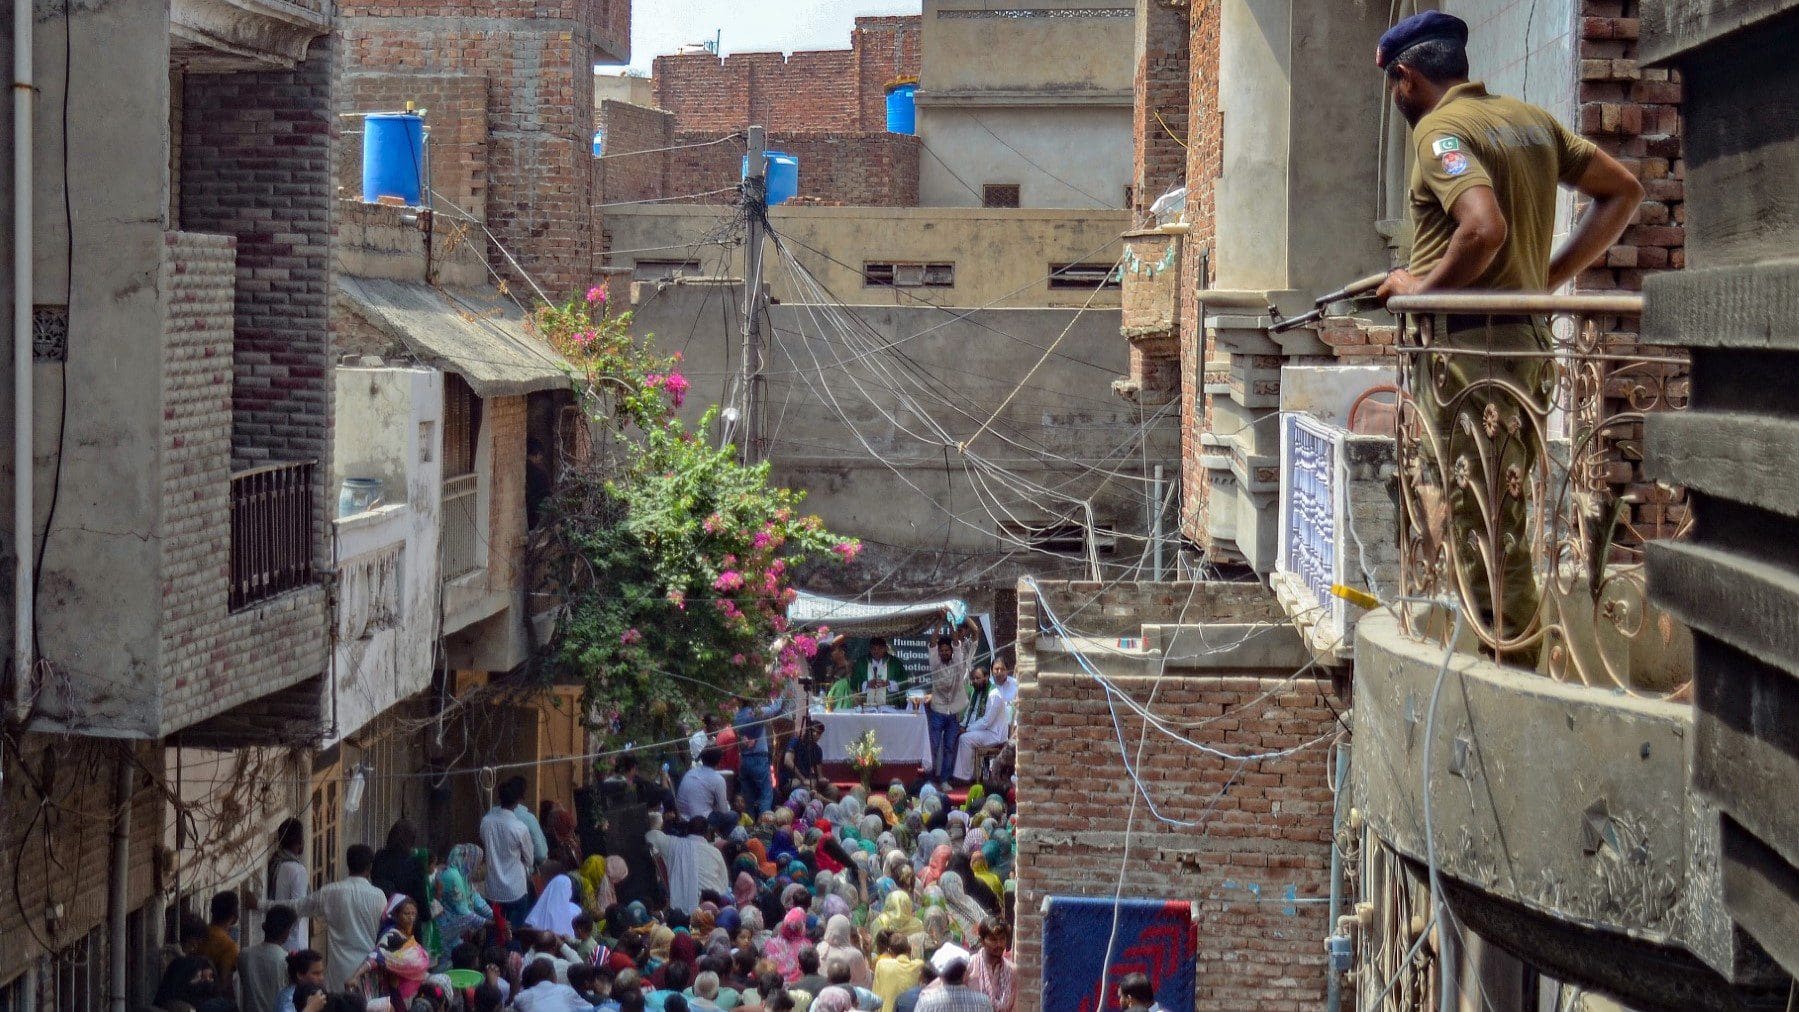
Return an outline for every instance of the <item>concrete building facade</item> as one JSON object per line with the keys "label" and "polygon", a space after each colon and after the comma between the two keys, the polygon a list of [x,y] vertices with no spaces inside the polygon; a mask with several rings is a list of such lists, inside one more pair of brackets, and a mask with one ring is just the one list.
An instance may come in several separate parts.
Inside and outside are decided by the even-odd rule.
{"label": "concrete building facade", "polygon": [[1116,209],[1130,206],[1131,162],[1132,43],[1137,10],[1130,4],[1101,5],[1079,0],[1049,0],[1004,9],[974,0],[926,0],[923,13],[917,132],[927,155],[920,168],[920,199],[925,206],[1016,206],[1030,208]]}

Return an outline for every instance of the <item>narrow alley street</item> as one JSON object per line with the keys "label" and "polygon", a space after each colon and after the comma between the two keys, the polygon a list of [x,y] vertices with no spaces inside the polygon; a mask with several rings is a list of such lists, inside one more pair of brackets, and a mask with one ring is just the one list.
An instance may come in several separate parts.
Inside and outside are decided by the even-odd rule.
{"label": "narrow alley street", "polygon": [[1779,376],[1798,368],[1799,4],[1789,0],[564,0],[472,6],[437,0],[14,0],[5,285],[11,310],[0,778],[0,1012],[1799,1012],[1799,562],[1798,411]]}

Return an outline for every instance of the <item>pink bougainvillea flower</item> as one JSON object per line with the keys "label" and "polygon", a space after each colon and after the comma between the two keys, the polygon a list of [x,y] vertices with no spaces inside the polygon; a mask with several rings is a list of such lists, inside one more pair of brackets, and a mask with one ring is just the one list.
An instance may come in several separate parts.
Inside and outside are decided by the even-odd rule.
{"label": "pink bougainvillea flower", "polygon": [[724,520],[719,514],[715,512],[706,517],[702,524],[702,528],[706,533],[715,534],[722,530],[724,526]]}
{"label": "pink bougainvillea flower", "polygon": [[740,666],[746,663],[745,655],[741,653],[735,653],[730,659],[730,663],[736,666]]}
{"label": "pink bougainvillea flower", "polygon": [[713,583],[715,589],[723,591],[734,591],[740,589],[744,584],[744,576],[736,570],[726,570],[717,577]]}
{"label": "pink bougainvillea flower", "polygon": [[690,386],[689,382],[680,372],[670,372],[664,380],[665,388],[670,396],[673,405],[678,408],[682,406]]}
{"label": "pink bougainvillea flower", "polygon": [[863,547],[858,541],[845,541],[833,546],[831,550],[835,553],[845,562],[853,561],[860,553]]}
{"label": "pink bougainvillea flower", "polygon": [[621,634],[621,643],[628,646],[638,643],[642,640],[642,634],[637,628],[631,627]]}
{"label": "pink bougainvillea flower", "polygon": [[769,546],[772,539],[770,535],[765,531],[759,531],[753,536],[752,541],[753,547],[757,549],[763,549]]}
{"label": "pink bougainvillea flower", "polygon": [[796,649],[807,658],[815,657],[818,650],[818,642],[813,636],[806,634],[797,634],[793,641]]}
{"label": "pink bougainvillea flower", "polygon": [[645,378],[645,383],[648,388],[653,389],[661,389],[666,381],[664,375],[657,373],[648,373]]}
{"label": "pink bougainvillea flower", "polygon": [[594,286],[589,289],[586,295],[587,302],[591,304],[601,304],[606,301],[607,295],[604,289],[598,286]]}

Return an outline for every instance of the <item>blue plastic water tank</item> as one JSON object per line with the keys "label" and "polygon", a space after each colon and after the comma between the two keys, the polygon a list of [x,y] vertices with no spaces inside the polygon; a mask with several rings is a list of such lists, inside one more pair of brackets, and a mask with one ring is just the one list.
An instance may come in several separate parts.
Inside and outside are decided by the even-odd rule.
{"label": "blue plastic water tank", "polygon": [[[767,163],[767,205],[773,206],[783,203],[798,194],[799,162],[797,156],[769,149],[766,153]],[[750,173],[750,161],[747,153],[742,160],[742,176],[747,179]]]}
{"label": "blue plastic water tank", "polygon": [[916,133],[916,110],[915,95],[918,86],[914,84],[900,84],[889,89],[886,96],[887,132],[909,135]]}
{"label": "blue plastic water tank", "polygon": [[363,200],[372,203],[385,196],[397,197],[414,206],[421,203],[424,156],[424,129],[422,117],[412,113],[378,113],[365,116],[363,154]]}

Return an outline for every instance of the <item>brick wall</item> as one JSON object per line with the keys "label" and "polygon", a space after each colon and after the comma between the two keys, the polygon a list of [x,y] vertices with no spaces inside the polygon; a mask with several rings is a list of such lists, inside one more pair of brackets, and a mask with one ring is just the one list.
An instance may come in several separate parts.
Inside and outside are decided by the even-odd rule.
{"label": "brick wall", "polygon": [[1171,9],[1151,0],[1139,5],[1137,53],[1134,82],[1133,130],[1136,143],[1133,176],[1133,209],[1144,223],[1149,206],[1163,193],[1184,184],[1187,172],[1187,133],[1191,83],[1189,77],[1189,25],[1187,9]]}
{"label": "brick wall", "polygon": [[[444,75],[482,82],[486,98],[486,225],[552,298],[585,289],[590,279],[597,226],[592,205],[600,177],[591,157],[594,27],[588,13],[603,6],[596,0],[560,7],[506,0],[496,5],[465,5],[435,0],[367,0],[342,6],[340,20],[346,72]],[[490,264],[513,283],[525,286],[499,248],[490,250]],[[441,118],[433,116],[434,130],[442,126]]]}
{"label": "brick wall", "polygon": [[[1585,292],[1640,291],[1645,273],[1685,267],[1684,160],[1682,156],[1681,82],[1676,70],[1640,68],[1636,61],[1639,27],[1638,0],[1582,0],[1577,71],[1580,132],[1619,159],[1645,186],[1645,198],[1632,223],[1602,262],[1577,277],[1575,289]],[[1633,495],[1632,520],[1635,529],[1624,533],[1626,541],[1671,536],[1688,517],[1685,491],[1660,486],[1644,477],[1639,462],[1621,466],[1618,490]],[[1636,345],[1634,331],[1614,336],[1620,346],[1662,356],[1681,356],[1680,349]],[[1607,411],[1630,411],[1624,390],[1606,399]],[[1685,367],[1669,365],[1656,367],[1674,383],[1684,383]],[[1641,422],[1618,436],[1639,446],[1643,437]]]}
{"label": "brick wall", "polygon": [[[1181,290],[1192,293],[1205,289],[1217,271],[1209,262],[1215,239],[1215,183],[1222,172],[1223,118],[1218,105],[1220,6],[1218,0],[1192,3],[1189,13],[1189,79],[1186,162],[1187,205],[1185,218],[1191,227],[1181,261]],[[1181,388],[1182,474],[1180,530],[1188,538],[1203,542],[1203,517],[1209,490],[1207,471],[1202,465],[1201,432],[1209,430],[1210,412],[1203,383],[1226,381],[1224,362],[1209,362],[1198,300],[1190,298],[1183,301],[1180,332],[1182,369]]]}
{"label": "brick wall", "polygon": [[[454,216],[456,208],[479,219],[487,213],[487,85],[483,77],[441,73],[394,73],[363,71],[341,75],[336,99],[340,112],[402,111],[409,101],[425,111],[430,134],[429,170],[432,189],[452,206],[442,209]],[[336,154],[336,194],[354,198],[361,195],[363,139],[362,127],[353,123],[345,131]]]}
{"label": "brick wall", "polygon": [[[134,746],[89,738],[25,734],[3,757],[5,790],[0,801],[0,910],[0,986],[12,981],[33,960],[73,942],[106,920],[115,762],[120,749]],[[130,809],[127,905],[134,910],[149,899],[156,887],[155,852],[162,839],[162,797],[139,776]],[[139,757],[149,769],[161,769],[161,745],[137,745]],[[61,916],[53,920],[48,913],[59,905]]]}
{"label": "brick wall", "polygon": [[[1195,902],[1200,918],[1196,1007],[1203,1012],[1310,1012],[1323,1002],[1331,801],[1325,773],[1328,750],[1323,744],[1287,758],[1240,764],[1215,759],[1152,731],[1138,769],[1163,816],[1201,825],[1180,827],[1159,823],[1140,803],[1132,827],[1122,895]],[[1018,921],[1019,1004],[1021,1012],[1038,1009],[1043,975],[1041,902],[1049,895],[1110,896],[1118,889],[1130,792],[1105,695],[1087,676],[1040,672],[1022,691],[1019,708]],[[1186,734],[1229,753],[1286,749],[1326,734],[1336,725],[1324,697],[1329,687],[1310,678],[1212,676],[1183,670],[1163,679],[1121,677],[1119,687],[1142,702],[1151,699],[1159,717],[1180,722],[1208,721]],[[1120,712],[1124,738],[1134,750],[1142,723],[1129,712]]]}
{"label": "brick wall", "polygon": [[[231,538],[230,490],[233,404],[233,287],[242,284],[243,266],[233,267],[235,240],[229,236],[167,233],[159,286],[165,297],[162,460],[161,591],[162,708],[160,728],[178,729],[320,674],[324,666],[325,594],[320,586],[306,586],[234,614],[228,610],[228,572]],[[314,473],[330,474],[327,457]],[[315,487],[315,512],[324,506]],[[323,542],[315,537],[315,553],[323,553]]]}
{"label": "brick wall", "polygon": [[[307,60],[291,71],[186,76],[183,83],[181,224],[187,231],[237,236],[232,452],[236,464],[329,459],[331,394],[328,304],[335,121],[331,99],[333,56],[329,38],[314,43]],[[321,495],[315,527],[322,537],[324,518]]]}
{"label": "brick wall", "polygon": [[487,541],[487,579],[490,590],[509,590],[517,586],[525,537],[525,471],[527,408],[525,396],[487,398],[482,403],[483,427],[489,431],[491,476]]}
{"label": "brick wall", "polygon": [[898,76],[919,74],[920,17],[913,17],[859,18],[848,50],[800,51],[785,57],[779,53],[738,53],[722,59],[708,53],[660,56],[654,62],[655,105],[675,115],[677,132],[718,135],[758,124],[776,133],[870,131],[885,129],[885,85]]}
{"label": "brick wall", "polygon": [[[916,136],[878,132],[769,133],[768,148],[794,155],[799,159],[799,197],[812,202],[858,206],[917,207],[921,145]],[[726,143],[671,152],[666,193],[672,195],[702,193],[737,185],[741,177],[742,143]],[[707,134],[676,134],[675,144],[696,144],[712,139]],[[703,198],[708,203],[730,203],[734,195],[724,194]]]}
{"label": "brick wall", "polygon": [[[670,113],[625,102],[607,100],[601,103],[601,126],[605,133],[604,157],[597,161],[602,182],[597,192],[604,202],[631,201],[699,191],[668,188],[672,157],[680,152],[656,151],[678,144],[674,131],[675,117]],[[727,143],[717,146],[728,152],[741,153],[741,146]],[[629,156],[633,151],[653,151],[657,153]]]}

